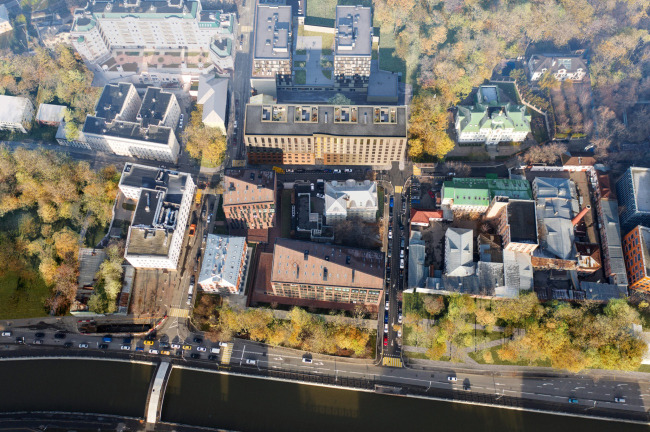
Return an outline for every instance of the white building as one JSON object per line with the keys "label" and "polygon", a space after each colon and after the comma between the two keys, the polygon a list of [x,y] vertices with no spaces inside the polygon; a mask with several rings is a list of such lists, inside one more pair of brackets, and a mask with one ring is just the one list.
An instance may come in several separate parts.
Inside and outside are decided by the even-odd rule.
{"label": "white building", "polygon": [[176,163],[180,147],[174,132],[180,118],[180,107],[175,95],[159,88],[148,87],[142,101],[131,83],[107,84],[95,108],[95,116],[87,116],[86,120],[77,140],[71,141],[66,139],[62,127],[57,134],[59,144],[110,152],[120,155]]}
{"label": "white building", "polygon": [[226,133],[226,110],[228,102],[228,80],[220,78],[211,78],[202,74],[199,78],[199,83],[197,97],[197,104],[203,106],[203,123],[207,126],[221,129],[224,134]]}
{"label": "white building", "polygon": [[126,198],[138,200],[126,241],[125,258],[134,268],[149,268],[177,270],[181,249],[195,190],[195,185],[190,174],[129,163],[125,165],[119,185],[120,190]]}
{"label": "white building", "polygon": [[62,122],[67,110],[67,106],[59,105],[41,103],[39,107],[37,112],[36,119],[38,123],[50,126],[58,126]]}
{"label": "white building", "polygon": [[325,183],[325,215],[328,226],[332,223],[349,219],[359,219],[365,222],[371,223],[376,221],[376,216],[378,208],[377,184],[368,180],[361,182],[350,179],[343,182],[333,181]]}
{"label": "white building", "polygon": [[209,292],[217,292],[235,294],[243,291],[244,278],[247,261],[247,243],[245,237],[239,237],[209,234],[206,243],[202,267],[198,277],[198,283],[203,290]]}
{"label": "white building", "polygon": [[7,32],[12,30],[12,27],[10,21],[9,22],[8,12],[5,6],[6,5],[0,5],[0,34]]}
{"label": "white building", "polygon": [[104,59],[114,48],[125,49],[184,49],[190,51],[208,50],[213,36],[219,35],[223,38],[233,38],[236,26],[235,14],[225,14],[219,11],[203,11],[200,2],[188,0],[147,1],[140,0],[108,1],[90,0],[84,9],[77,9],[74,14],[74,21],[71,33],[73,45],[78,52],[89,61],[93,62]]}
{"label": "white building", "polygon": [[450,276],[469,276],[475,274],[475,265],[473,261],[473,230],[469,229],[453,228],[448,228],[445,234],[445,275]]}
{"label": "white building", "polygon": [[531,81],[538,81],[545,72],[550,71],[558,81],[563,81],[567,79],[574,81],[582,81],[588,72],[588,68],[585,62],[581,57],[574,55],[564,55],[560,54],[554,55],[544,55],[536,54],[531,56],[528,62],[528,73]]}
{"label": "white building", "polygon": [[18,130],[24,133],[28,133],[25,127],[32,121],[34,114],[34,108],[29,99],[22,97],[0,95],[0,129],[5,130]]}

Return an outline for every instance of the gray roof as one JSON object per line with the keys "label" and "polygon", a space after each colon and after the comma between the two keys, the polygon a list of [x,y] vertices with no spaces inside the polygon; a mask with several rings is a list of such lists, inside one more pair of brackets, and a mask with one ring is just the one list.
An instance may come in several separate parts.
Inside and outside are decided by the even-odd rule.
{"label": "gray roof", "polygon": [[209,79],[206,75],[199,76],[199,83],[197,99],[197,104],[203,105],[203,122],[210,123],[226,122],[226,108],[228,97],[228,79],[214,78]]}
{"label": "gray roof", "polygon": [[621,241],[621,230],[619,222],[618,209],[618,204],[616,200],[609,200],[601,199],[600,203],[603,215],[603,227],[605,231],[606,238],[602,245],[607,248],[606,254],[609,258],[611,273],[616,275],[616,282],[620,285],[627,285],[628,283],[624,258]]}
{"label": "gray roof", "polygon": [[426,249],[425,244],[421,237],[421,232],[412,230],[409,242],[408,271],[408,288],[425,287],[428,274],[428,267],[425,266]]}
{"label": "gray roof", "polygon": [[144,97],[137,117],[142,123],[142,127],[147,128],[151,125],[161,125],[167,111],[172,100],[175,96],[171,93],[164,91],[160,88],[148,87]]}
{"label": "gray roof", "polygon": [[62,105],[46,104],[43,103],[39,106],[36,118],[36,120],[40,121],[49,122],[61,122],[65,114],[67,107]]}
{"label": "gray roof", "polygon": [[536,54],[531,56],[527,63],[532,72],[541,72],[544,68],[555,74],[561,69],[565,69],[569,73],[575,73],[579,68],[586,72],[588,71],[588,68],[581,57],[574,55],[552,54]]}
{"label": "gray roof", "polygon": [[244,258],[243,251],[245,247],[246,238],[230,236],[209,234],[206,243],[202,266],[198,278],[198,283],[215,283],[219,285],[225,284],[230,286],[237,287],[239,273],[244,263]]}
{"label": "gray roof", "polygon": [[148,128],[144,128],[138,123],[115,120],[109,123],[103,118],[91,116],[87,116],[82,129],[83,133],[91,133],[97,135],[103,135],[150,142],[153,143],[167,145],[169,141],[172,131],[170,127],[150,125]]}
{"label": "gray roof", "polygon": [[539,256],[549,255],[566,260],[574,260],[576,252],[574,242],[574,230],[571,218],[579,212],[578,202],[575,198],[577,195],[574,182],[564,178],[549,178],[537,177],[533,182],[533,189],[537,202],[537,212],[538,223],[542,228],[539,241],[541,249],[536,249],[534,253]]}
{"label": "gray roof", "polygon": [[142,188],[154,190],[157,189],[166,189],[166,194],[165,201],[180,205],[183,195],[186,191],[186,186],[188,178],[190,174],[181,172],[142,165],[137,164],[127,163],[124,168],[120,182],[120,187],[121,185],[137,188]]}
{"label": "gray roof", "polygon": [[631,167],[630,170],[632,177],[634,188],[634,194],[636,205],[636,210],[640,212],[650,212],[650,169],[644,168]]}
{"label": "gray roof", "polygon": [[372,37],[373,33],[371,8],[358,6],[336,6],[336,29],[337,35],[335,39],[335,55],[344,56],[371,56],[372,50]]}
{"label": "gray roof", "polygon": [[270,59],[274,60],[291,59],[291,48],[292,10],[291,6],[257,5],[257,18],[255,32],[255,40],[254,59]]}
{"label": "gray roof", "polygon": [[122,111],[127,95],[133,84],[129,83],[120,83],[118,84],[111,84],[105,85],[101,95],[95,107],[95,113],[97,117],[105,118],[109,123]]}
{"label": "gray roof", "polygon": [[445,274],[452,276],[466,276],[474,273],[473,252],[473,230],[469,229],[453,228],[448,228],[445,234]]}
{"label": "gray roof", "polygon": [[0,121],[11,123],[21,123],[23,120],[26,112],[31,103],[28,98],[14,96],[0,95]]}
{"label": "gray roof", "polygon": [[246,105],[245,130],[245,135],[296,135],[311,136],[318,134],[337,136],[366,137],[380,136],[393,137],[406,137],[406,128],[407,122],[405,106],[391,107],[396,109],[396,123],[373,123],[373,109],[381,106],[353,106],[357,109],[358,115],[357,122],[334,122],[334,115],[335,105],[318,105],[318,122],[301,121],[295,123],[295,108],[301,109],[301,105],[280,105],[286,109],[286,121],[262,121],[263,110],[268,112],[269,106],[265,105]]}
{"label": "gray roof", "polygon": [[477,275],[481,289],[486,290],[490,292],[494,291],[496,295],[496,288],[504,288],[504,266],[502,263],[482,262],[481,261],[477,263],[476,277]]}
{"label": "gray roof", "polygon": [[517,290],[531,290],[533,287],[533,268],[530,255],[524,253],[505,250],[503,252],[504,274],[504,281],[506,288]]}
{"label": "gray roof", "polygon": [[628,296],[627,285],[619,285],[598,283],[582,281],[580,284],[581,289],[586,292],[586,300],[601,301],[607,301],[615,299],[624,298]]}
{"label": "gray roof", "polygon": [[[88,2],[85,10],[98,14],[105,13],[112,17],[115,14],[155,14],[168,15],[183,17],[184,9],[188,11],[196,11],[196,2],[185,0],[169,0],[149,1],[127,0],[123,2],[113,1],[94,1]],[[110,9],[106,7],[110,3]]]}
{"label": "gray roof", "polygon": [[348,209],[359,208],[370,209],[377,209],[378,204],[377,191],[377,183],[366,180],[358,182],[353,179],[349,179],[344,182],[336,181],[326,182],[324,191],[325,193],[325,214],[331,214],[347,212]]}
{"label": "gray roof", "polygon": [[367,96],[370,98],[374,97],[379,98],[386,98],[391,97],[398,98],[399,94],[399,77],[397,73],[380,70],[378,66],[378,60],[371,60],[371,71],[368,82]]}
{"label": "gray roof", "polygon": [[537,244],[537,229],[535,209],[535,201],[528,201],[512,200],[508,202],[507,211],[507,216],[510,229],[510,241],[520,243]]}

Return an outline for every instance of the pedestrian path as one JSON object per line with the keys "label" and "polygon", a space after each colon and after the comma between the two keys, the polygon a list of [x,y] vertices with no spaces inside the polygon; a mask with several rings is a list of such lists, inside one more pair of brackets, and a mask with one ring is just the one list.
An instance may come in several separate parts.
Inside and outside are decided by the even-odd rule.
{"label": "pedestrian path", "polygon": [[175,308],[171,308],[170,314],[169,315],[173,317],[187,318],[188,316],[188,310],[186,309]]}
{"label": "pedestrian path", "polygon": [[226,365],[230,364],[233,348],[233,343],[228,343],[226,347],[223,348],[221,362],[222,365]]}
{"label": "pedestrian path", "polygon": [[392,357],[384,356],[382,360],[382,365],[385,366],[392,367],[396,367],[400,368],[404,366],[403,365],[402,360],[398,357]]}

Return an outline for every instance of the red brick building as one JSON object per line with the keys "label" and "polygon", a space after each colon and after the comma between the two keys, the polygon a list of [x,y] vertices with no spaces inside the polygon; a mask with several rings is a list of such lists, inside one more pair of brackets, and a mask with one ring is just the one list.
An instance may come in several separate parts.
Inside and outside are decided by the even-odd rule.
{"label": "red brick building", "polygon": [[629,288],[644,291],[650,292],[650,256],[648,247],[650,242],[650,229],[642,226],[638,226],[629,233],[623,238],[623,249],[628,278]]}
{"label": "red brick building", "polygon": [[277,182],[275,172],[267,170],[229,169],[225,172],[223,184],[224,189],[223,196],[223,206],[228,227],[232,229],[267,229],[273,227],[275,223],[276,199]]}

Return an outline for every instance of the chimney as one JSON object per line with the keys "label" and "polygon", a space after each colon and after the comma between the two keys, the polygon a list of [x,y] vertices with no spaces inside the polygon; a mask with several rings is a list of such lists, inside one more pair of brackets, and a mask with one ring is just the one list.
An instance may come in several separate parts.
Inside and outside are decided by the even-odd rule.
{"label": "chimney", "polygon": [[582,211],[572,219],[572,222],[573,226],[576,226],[581,220],[584,216],[591,208],[591,206],[587,205]]}

